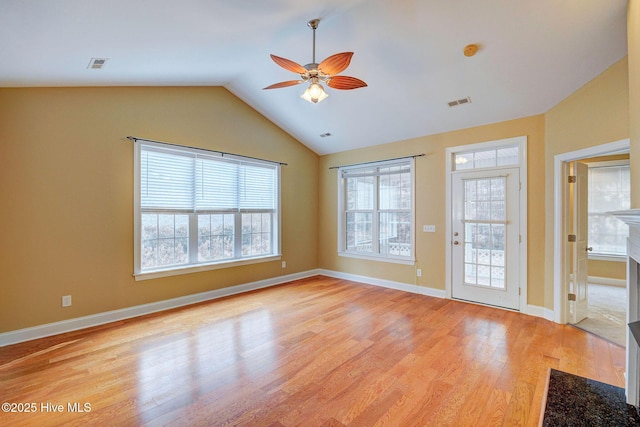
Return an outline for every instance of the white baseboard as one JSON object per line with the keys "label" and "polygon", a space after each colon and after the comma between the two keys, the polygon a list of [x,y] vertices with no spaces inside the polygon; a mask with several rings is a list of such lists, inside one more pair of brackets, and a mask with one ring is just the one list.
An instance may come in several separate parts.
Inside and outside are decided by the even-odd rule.
{"label": "white baseboard", "polygon": [[525,314],[546,319],[547,320],[554,322],[554,311],[543,307],[532,305],[527,305]]}
{"label": "white baseboard", "polygon": [[408,292],[418,294],[439,298],[445,298],[445,290],[442,290],[431,288],[382,279],[329,270],[319,269],[318,274],[324,275],[330,277],[348,280],[384,287]]}
{"label": "white baseboard", "polygon": [[[323,269],[316,269],[239,285],[137,306],[125,308],[38,326],[2,333],[0,333],[0,347],[104,324],[161,311],[260,289],[314,276],[319,275],[358,282],[443,299],[447,296],[445,290],[431,288],[371,277]],[[528,305],[524,314],[544,318],[553,322],[554,312],[543,307]]]}
{"label": "white baseboard", "polygon": [[292,281],[314,276],[320,274],[319,269],[307,271],[224,288],[191,295],[110,311],[23,329],[0,333],[0,347],[40,338],[100,325],[152,313],[241,293],[277,285]]}

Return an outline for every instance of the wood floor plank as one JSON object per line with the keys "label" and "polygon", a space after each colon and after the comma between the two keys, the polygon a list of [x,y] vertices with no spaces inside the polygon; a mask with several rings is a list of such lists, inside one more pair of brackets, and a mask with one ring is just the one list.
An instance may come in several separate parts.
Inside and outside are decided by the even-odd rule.
{"label": "wood floor plank", "polygon": [[[538,425],[548,368],[554,368],[624,387],[625,349],[575,328],[504,310],[403,292],[339,279],[318,276],[273,287],[96,327],[0,348],[0,402],[36,403],[35,413],[0,413],[1,426],[114,425],[303,426],[512,425]],[[73,403],[89,403],[91,412],[73,412]],[[48,412],[45,405],[63,405],[64,411]]]}

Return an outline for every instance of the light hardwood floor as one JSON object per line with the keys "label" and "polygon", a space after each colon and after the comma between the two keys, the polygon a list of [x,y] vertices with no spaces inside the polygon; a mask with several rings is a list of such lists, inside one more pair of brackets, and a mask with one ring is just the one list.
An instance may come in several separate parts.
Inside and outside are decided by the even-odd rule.
{"label": "light hardwood floor", "polygon": [[[124,425],[375,426],[451,425],[455,426],[538,425],[548,368],[555,368],[615,385],[624,386],[624,350],[584,331],[517,313],[465,303],[434,298],[326,277],[315,277],[288,284],[76,332],[0,348],[0,402],[36,404],[35,413],[0,413],[0,425]],[[68,404],[90,404],[90,412],[70,412]],[[47,403],[63,406],[63,412],[52,412]]]}

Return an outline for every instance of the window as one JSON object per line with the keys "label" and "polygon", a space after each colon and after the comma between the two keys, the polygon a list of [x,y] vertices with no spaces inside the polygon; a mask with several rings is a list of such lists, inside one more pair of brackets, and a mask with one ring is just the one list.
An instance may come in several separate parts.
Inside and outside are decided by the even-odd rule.
{"label": "window", "polygon": [[590,164],[588,174],[588,241],[593,250],[590,255],[609,257],[618,257],[626,255],[626,241],[628,234],[628,226],[614,217],[605,213],[609,211],[630,209],[630,171],[628,161],[621,162],[603,162]]}
{"label": "window", "polygon": [[279,255],[279,164],[253,160],[195,149],[137,140],[136,145],[136,228],[135,232],[136,246],[135,273],[139,275],[158,272],[179,271],[195,267],[206,269],[239,261],[258,260]]}
{"label": "window", "polygon": [[339,229],[339,255],[409,263],[414,263],[414,252],[413,245],[414,227],[413,158],[407,159],[340,168],[339,205],[340,214]]}
{"label": "window", "polygon": [[453,164],[455,171],[484,168],[492,168],[512,165],[516,166],[520,164],[520,152],[518,144],[513,146],[505,146],[498,148],[470,152],[456,153],[453,154],[454,159]]}

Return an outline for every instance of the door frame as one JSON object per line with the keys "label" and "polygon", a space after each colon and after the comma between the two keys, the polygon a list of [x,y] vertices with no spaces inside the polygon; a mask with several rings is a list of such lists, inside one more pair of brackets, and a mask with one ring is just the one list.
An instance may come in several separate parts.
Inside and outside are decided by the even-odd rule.
{"label": "door frame", "polygon": [[[452,199],[451,195],[452,187],[452,176],[454,161],[454,154],[471,151],[481,151],[485,149],[493,149],[509,145],[519,145],[519,164],[511,167],[519,167],[520,171],[519,213],[520,229],[519,272],[520,288],[519,311],[527,314],[527,229],[527,156],[527,136],[515,137],[478,143],[456,146],[446,148],[446,229],[445,247],[446,253],[446,279],[445,298],[452,299],[452,268],[453,264],[452,255]],[[478,171],[485,169],[474,169]]]}
{"label": "door frame", "polygon": [[565,219],[568,214],[568,188],[564,179],[566,165],[571,162],[592,157],[617,154],[628,152],[630,145],[629,139],[617,141],[556,155],[554,157],[554,231],[552,236],[553,240],[553,282],[554,288],[553,311],[553,322],[564,324],[568,323],[569,310],[568,306],[569,302],[566,296],[569,290],[568,275],[569,249],[565,239],[556,237],[564,236],[568,233]]}

